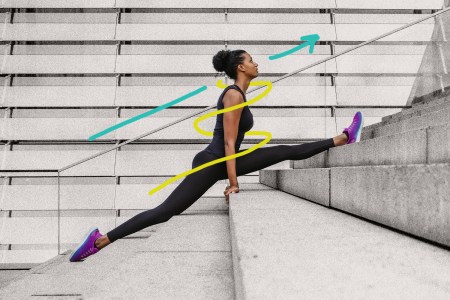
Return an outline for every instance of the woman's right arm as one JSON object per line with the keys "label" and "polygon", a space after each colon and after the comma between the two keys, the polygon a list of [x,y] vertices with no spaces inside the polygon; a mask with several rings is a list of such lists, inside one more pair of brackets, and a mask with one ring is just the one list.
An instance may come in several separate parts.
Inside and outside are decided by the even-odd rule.
{"label": "woman's right arm", "polygon": [[[224,131],[225,155],[228,156],[232,155],[236,153],[235,146],[237,138],[238,130],[240,119],[243,109],[243,107],[238,109],[224,113],[223,120]],[[237,105],[244,102],[242,95],[239,91],[233,89],[229,89],[224,95],[223,100],[224,108],[226,108]],[[236,171],[236,159],[234,158],[226,161],[228,175],[230,186],[238,186]]]}

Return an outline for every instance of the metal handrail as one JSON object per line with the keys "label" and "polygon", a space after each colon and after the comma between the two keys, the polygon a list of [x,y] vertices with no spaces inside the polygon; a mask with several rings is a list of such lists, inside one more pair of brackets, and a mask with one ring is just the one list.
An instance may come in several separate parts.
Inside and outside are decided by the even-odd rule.
{"label": "metal handrail", "polygon": [[[273,81],[272,83],[275,83],[286,78],[303,71],[342,55],[349,52],[357,49],[365,45],[397,32],[421,22],[428,19],[436,16],[450,10],[450,6],[430,15],[416,21],[407,24],[391,31],[387,33],[381,35],[362,43],[337,53],[333,55],[323,59],[292,72],[285,75]],[[213,108],[217,107],[217,105],[212,105],[200,111],[174,121],[156,129],[155,129],[119,144],[109,149],[105,150],[81,160],[64,167],[58,170],[60,172],[99,156],[146,136],[159,131],[166,128],[204,112]],[[264,87],[265,86],[259,86],[247,92],[246,95],[253,92]]]}

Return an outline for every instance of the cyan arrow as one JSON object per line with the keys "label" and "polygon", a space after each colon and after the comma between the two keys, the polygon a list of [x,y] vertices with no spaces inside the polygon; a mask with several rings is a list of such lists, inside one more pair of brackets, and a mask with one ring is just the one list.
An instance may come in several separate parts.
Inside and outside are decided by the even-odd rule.
{"label": "cyan arrow", "polygon": [[120,123],[110,127],[104,130],[89,137],[89,141],[93,141],[98,138],[112,131],[114,131],[120,128],[136,121],[143,118],[156,113],[174,105],[189,98],[194,96],[199,93],[207,89],[207,86],[202,86],[196,90],[176,99],[162,105],[158,106],[158,107],[146,112],[126,120]]}
{"label": "cyan arrow", "polygon": [[299,39],[305,42],[291,49],[281,53],[270,56],[269,55],[269,60],[272,60],[280,58],[286,56],[295,52],[302,49],[303,48],[309,46],[309,53],[312,54],[314,50],[315,43],[321,38],[318,34],[311,34],[313,35],[309,35],[303,36]]}

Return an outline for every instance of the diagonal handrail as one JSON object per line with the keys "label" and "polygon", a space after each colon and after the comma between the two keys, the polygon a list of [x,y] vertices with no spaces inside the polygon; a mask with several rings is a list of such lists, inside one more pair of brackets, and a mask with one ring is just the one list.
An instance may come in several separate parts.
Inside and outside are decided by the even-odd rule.
{"label": "diagonal handrail", "polygon": [[[365,45],[373,42],[397,32],[421,22],[450,10],[450,6],[430,15],[402,26],[398,28],[364,42],[355,46],[349,48],[330,56],[313,63],[283,76],[271,82],[275,83],[293,75],[311,68],[322,63],[330,60],[337,57],[349,52],[353,51]],[[202,113],[213,108],[217,107],[217,105],[212,105],[200,111],[174,121],[158,128],[145,133],[117,145],[109,149],[107,149],[64,167],[63,167],[57,171],[60,172],[104,154],[146,136],[164,129],[185,120]],[[246,95],[253,92],[264,87],[265,86],[259,86],[247,92]]]}

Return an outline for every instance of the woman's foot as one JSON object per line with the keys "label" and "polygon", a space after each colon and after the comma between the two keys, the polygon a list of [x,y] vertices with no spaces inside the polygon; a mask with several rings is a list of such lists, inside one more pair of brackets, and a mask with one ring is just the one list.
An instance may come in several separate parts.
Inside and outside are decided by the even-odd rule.
{"label": "woman's foot", "polygon": [[76,262],[85,259],[91,255],[96,253],[101,250],[95,247],[95,241],[101,237],[102,237],[102,235],[99,231],[97,227],[91,227],[84,237],[80,244],[74,249],[71,255],[69,260],[72,262]]}
{"label": "woman's foot", "polygon": [[353,121],[348,128],[345,128],[343,132],[348,134],[348,140],[345,144],[350,144],[355,143],[360,141],[361,132],[363,127],[364,119],[363,115],[362,113],[358,111],[354,116]]}

